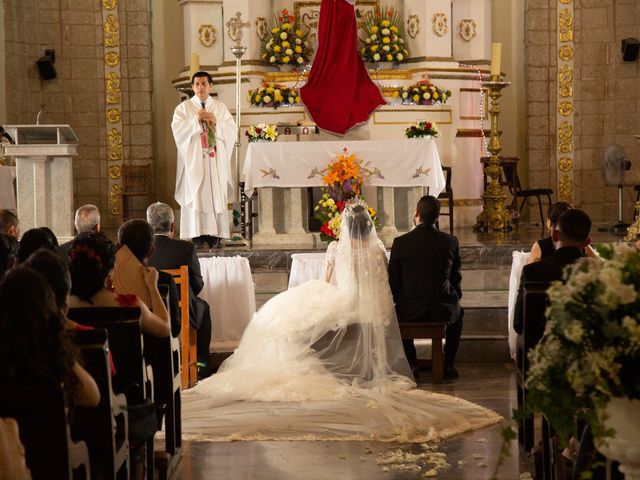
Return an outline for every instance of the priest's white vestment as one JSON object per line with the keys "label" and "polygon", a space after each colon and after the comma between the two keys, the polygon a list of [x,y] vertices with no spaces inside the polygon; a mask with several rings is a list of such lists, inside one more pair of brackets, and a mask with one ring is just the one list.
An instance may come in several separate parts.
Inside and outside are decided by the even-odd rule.
{"label": "priest's white vestment", "polygon": [[202,235],[210,235],[223,238],[230,238],[230,224],[227,205],[229,196],[234,188],[230,164],[236,137],[236,124],[224,103],[209,97],[205,100],[205,110],[212,113],[216,116],[216,151],[213,158],[202,148],[201,137],[204,128],[198,118],[198,113],[202,108],[201,99],[195,95],[176,107],[171,125],[178,152],[175,197],[181,207],[180,238],[189,239]]}

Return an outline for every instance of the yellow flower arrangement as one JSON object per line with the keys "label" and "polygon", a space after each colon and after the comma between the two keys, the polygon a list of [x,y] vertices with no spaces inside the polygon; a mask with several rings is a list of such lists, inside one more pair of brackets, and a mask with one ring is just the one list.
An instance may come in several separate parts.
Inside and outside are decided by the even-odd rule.
{"label": "yellow flower arrangement", "polygon": [[271,30],[271,35],[266,37],[262,49],[261,58],[273,65],[304,65],[310,61],[313,51],[308,41],[308,31],[304,31],[297,23],[294,16],[289,14],[288,10],[284,8],[274,20],[275,25]]}
{"label": "yellow flower arrangement", "polygon": [[258,89],[249,91],[248,99],[250,104],[259,107],[270,107],[277,108],[282,105],[300,105],[301,101],[298,90],[294,89],[281,84],[263,82],[262,86]]}
{"label": "yellow flower arrangement", "polygon": [[360,54],[365,61],[370,62],[392,62],[398,64],[407,60],[409,56],[409,52],[405,45],[403,25],[403,18],[397,11],[392,8],[388,8],[384,9],[376,8],[373,14],[368,15],[366,19],[360,36],[359,43]]}

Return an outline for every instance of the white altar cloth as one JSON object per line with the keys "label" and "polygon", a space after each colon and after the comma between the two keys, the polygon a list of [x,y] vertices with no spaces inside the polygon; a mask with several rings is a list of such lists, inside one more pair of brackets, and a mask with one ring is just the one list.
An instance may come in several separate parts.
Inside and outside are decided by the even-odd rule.
{"label": "white altar cloth", "polygon": [[445,188],[445,179],[434,138],[429,137],[421,139],[364,141],[260,142],[249,143],[244,166],[245,192],[250,195],[254,188],[267,187],[281,187],[285,188],[322,186],[322,177],[329,163],[347,148],[350,154],[355,154],[367,171],[365,175],[365,183],[370,186],[385,187],[429,187],[429,194],[436,196]]}
{"label": "white altar cloth", "polygon": [[204,286],[199,296],[208,302],[211,310],[212,330],[212,336],[211,351],[224,351],[233,350],[237,345],[246,327],[256,311],[255,290],[248,259],[240,256],[233,257],[212,257],[199,259],[204,282]]}
{"label": "white altar cloth", "polygon": [[519,288],[521,275],[523,267],[526,265],[530,252],[518,251],[512,251],[512,265],[510,277],[508,296],[508,340],[511,357],[515,360],[517,334],[513,328],[515,305]]}
{"label": "white altar cloth", "polygon": [[0,165],[0,209],[7,209],[16,212],[16,201],[14,185],[13,183],[16,176],[16,167]]}

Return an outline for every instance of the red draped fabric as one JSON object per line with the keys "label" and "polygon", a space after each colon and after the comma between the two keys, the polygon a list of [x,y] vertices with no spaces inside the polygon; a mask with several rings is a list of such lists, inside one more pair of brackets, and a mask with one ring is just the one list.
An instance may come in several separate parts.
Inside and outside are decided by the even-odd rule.
{"label": "red draped fabric", "polygon": [[383,99],[378,88],[371,80],[358,52],[357,37],[357,24],[353,5],[343,0],[322,0],[318,31],[318,47],[307,84],[301,88],[301,99],[315,122],[320,128],[334,133],[343,134],[352,127],[367,120],[370,115],[377,107],[386,103]]}

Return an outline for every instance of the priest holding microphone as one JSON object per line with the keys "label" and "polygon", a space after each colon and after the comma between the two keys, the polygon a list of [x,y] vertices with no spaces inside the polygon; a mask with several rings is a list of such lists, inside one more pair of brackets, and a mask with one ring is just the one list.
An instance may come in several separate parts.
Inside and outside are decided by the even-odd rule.
{"label": "priest holding microphone", "polygon": [[180,230],[180,238],[191,240],[200,248],[205,242],[211,247],[217,246],[220,238],[230,238],[229,220],[227,204],[229,195],[234,189],[230,163],[236,138],[236,125],[229,111],[223,103],[210,97],[212,79],[208,72],[198,71],[192,77],[192,87],[195,95],[176,107],[171,125],[178,152],[175,198],[181,207]]}

